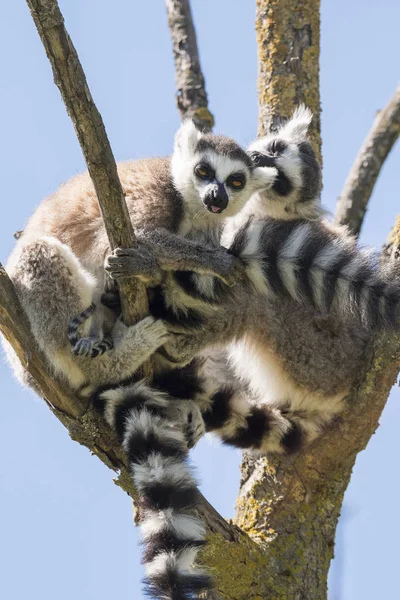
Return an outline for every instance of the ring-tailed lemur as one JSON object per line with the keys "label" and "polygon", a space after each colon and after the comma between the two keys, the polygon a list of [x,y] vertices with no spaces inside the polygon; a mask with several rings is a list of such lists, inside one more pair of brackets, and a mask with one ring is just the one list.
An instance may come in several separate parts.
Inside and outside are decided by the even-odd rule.
{"label": "ring-tailed lemur", "polygon": [[[6,267],[30,321],[33,334],[56,376],[67,380],[73,389],[92,382],[97,385],[121,380],[131,368],[131,351],[129,360],[112,359],[120,352],[118,338],[133,335],[133,331],[119,323],[113,334],[118,339],[115,351],[91,361],[86,359],[87,346],[109,334],[115,323],[115,314],[99,303],[104,289],[104,258],[110,251],[94,188],[86,172],[72,179],[41,203],[27,224],[10,257]],[[191,121],[186,121],[177,133],[173,157],[148,159],[118,164],[118,169],[133,226],[145,237],[146,242],[163,244],[169,231],[173,240],[182,236],[218,245],[222,217],[237,213],[254,191],[273,181],[277,169],[254,169],[248,156],[232,139],[199,132]],[[83,356],[75,356],[71,351],[67,328],[74,317],[93,303],[97,304],[97,311],[89,309],[90,317],[82,325],[89,344],[81,344]],[[232,284],[231,274],[237,260],[227,252],[223,260],[214,261],[211,250],[207,264],[201,263],[201,272],[215,274]],[[152,337],[152,320],[148,319],[144,325],[148,339],[145,360],[165,339],[168,331],[159,323],[154,325],[154,341]],[[75,334],[69,328],[70,338]]]}
{"label": "ring-tailed lemur", "polygon": [[[133,478],[141,494],[142,529],[145,540],[145,561],[149,591],[157,598],[186,599],[210,586],[210,578],[193,565],[196,553],[204,538],[202,525],[189,511],[197,504],[198,494],[194,479],[186,462],[187,448],[203,431],[198,407],[192,403],[179,401],[186,398],[184,386],[174,394],[168,375],[161,374],[156,380],[158,387],[156,393],[144,382],[134,381],[136,369],[167,339],[167,330],[163,322],[149,317],[131,327],[125,327],[107,307],[98,304],[104,285],[104,257],[110,250],[94,189],[87,173],[69,181],[40,205],[26,226],[8,262],[7,269],[30,322],[33,334],[55,376],[69,383],[73,390],[86,394],[96,389],[98,403],[105,402],[105,415],[109,423],[116,429],[129,458]],[[253,192],[272,183],[278,171],[254,168],[250,158],[237,143],[226,137],[200,133],[191,122],[186,122],[177,134],[172,158],[152,159],[119,164],[119,173],[133,226],[148,243],[163,242],[167,233],[171,249],[181,236],[207,244],[219,246],[221,218],[237,213]],[[231,272],[238,259],[227,252],[215,262],[213,251],[208,251],[208,261],[200,263],[199,272],[221,276],[224,281],[232,283]],[[100,355],[103,350],[102,341],[111,331],[115,348]],[[86,307],[90,307],[73,326],[68,329],[70,321]],[[196,307],[188,306],[186,318],[196,318]],[[16,373],[23,377],[20,363],[13,353]],[[165,285],[174,285],[174,275],[165,274]],[[77,324],[83,328],[84,339],[78,340],[76,334]],[[149,277],[149,264],[143,271],[144,281]],[[182,252],[173,267],[182,264]],[[94,302],[99,306],[96,310],[90,305]],[[172,393],[170,399],[162,389]]]}
{"label": "ring-tailed lemur", "polygon": [[[228,234],[227,244],[231,253],[242,260],[246,268],[246,279],[229,289],[215,280],[204,285],[199,277],[188,272],[176,273],[175,284],[181,287],[181,292],[203,301],[206,309],[211,304],[218,309],[209,314],[201,329],[187,332],[165,346],[164,355],[182,365],[208,346],[230,344],[229,367],[252,399],[250,403],[233,387],[227,384],[207,398],[203,408],[207,429],[216,431],[226,443],[267,452],[283,452],[297,449],[302,443],[312,441],[342,408],[344,399],[356,382],[364,362],[365,352],[374,330],[399,326],[400,279],[395,264],[380,264],[377,255],[356,248],[356,242],[346,229],[334,227],[322,218],[319,197],[321,177],[319,167],[306,136],[311,117],[308,111],[300,108],[285,126],[252,144],[250,151],[257,165],[276,166],[280,172],[273,187],[254,196],[234,220],[234,228]],[[170,306],[177,291],[164,288],[164,319],[170,319]],[[165,249],[153,247],[153,252],[165,262]],[[136,253],[134,271],[140,273],[140,258]],[[211,361],[206,368],[209,377],[213,370]],[[218,380],[221,376],[218,370],[213,377]]]}

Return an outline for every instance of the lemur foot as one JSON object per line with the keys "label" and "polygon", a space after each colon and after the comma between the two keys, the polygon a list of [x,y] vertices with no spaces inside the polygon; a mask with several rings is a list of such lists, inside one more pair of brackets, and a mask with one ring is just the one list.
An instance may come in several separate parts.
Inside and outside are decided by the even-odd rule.
{"label": "lemur foot", "polygon": [[162,280],[163,274],[156,259],[146,245],[139,243],[137,247],[126,249],[118,248],[113,251],[113,253],[107,256],[105,262],[105,269],[108,275],[113,279],[117,279],[129,277],[137,277],[148,285],[158,285]]}
{"label": "lemur foot", "polygon": [[162,320],[156,319],[149,315],[134,325],[128,327],[120,320],[115,323],[112,333],[115,342],[118,343],[118,339],[122,339],[130,330],[137,336],[138,334],[143,341],[143,347],[151,348],[154,352],[168,340],[170,335],[166,325]]}
{"label": "lemur foot", "polygon": [[172,333],[170,331],[166,343],[157,351],[157,361],[159,358],[160,364],[170,364],[183,366],[189,363],[197,353],[196,337],[192,334],[186,334]]}
{"label": "lemur foot", "polygon": [[79,356],[90,358],[95,358],[99,356],[112,349],[114,345],[113,340],[111,336],[107,336],[100,340],[96,338],[88,337],[79,339],[76,343],[72,350],[74,355]]}

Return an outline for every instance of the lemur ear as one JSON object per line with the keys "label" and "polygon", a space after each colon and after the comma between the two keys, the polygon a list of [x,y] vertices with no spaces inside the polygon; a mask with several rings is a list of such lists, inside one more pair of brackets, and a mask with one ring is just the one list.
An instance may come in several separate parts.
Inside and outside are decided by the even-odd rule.
{"label": "lemur ear", "polygon": [[307,132],[313,117],[312,112],[302,104],[294,112],[290,120],[278,131],[279,135],[285,138],[289,138],[294,141],[300,142],[305,140],[307,136]]}
{"label": "lemur ear", "polygon": [[174,148],[174,152],[181,152],[193,154],[195,150],[197,143],[203,134],[197,129],[194,123],[191,119],[188,119],[183,122],[181,126],[177,132],[175,137]]}

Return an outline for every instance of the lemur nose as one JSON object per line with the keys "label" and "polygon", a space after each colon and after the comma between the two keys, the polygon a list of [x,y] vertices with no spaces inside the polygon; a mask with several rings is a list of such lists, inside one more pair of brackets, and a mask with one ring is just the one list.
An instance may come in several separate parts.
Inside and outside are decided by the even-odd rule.
{"label": "lemur nose", "polygon": [[225,185],[221,183],[219,183],[214,186],[213,193],[215,199],[219,202],[221,202],[228,201],[228,197],[227,193],[225,189]]}
{"label": "lemur nose", "polygon": [[218,213],[222,212],[227,206],[229,202],[229,198],[225,188],[225,185],[221,183],[216,183],[210,187],[204,199],[204,203],[209,211],[213,212]]}

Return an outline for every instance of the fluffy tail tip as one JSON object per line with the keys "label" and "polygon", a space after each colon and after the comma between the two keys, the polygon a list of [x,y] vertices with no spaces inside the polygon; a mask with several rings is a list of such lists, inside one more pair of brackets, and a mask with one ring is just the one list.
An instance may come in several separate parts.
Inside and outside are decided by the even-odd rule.
{"label": "fluffy tail tip", "polygon": [[157,572],[147,573],[145,580],[145,594],[153,600],[197,600],[200,594],[204,593],[213,589],[213,582],[211,577],[204,569],[183,570],[179,568],[175,557],[171,555],[166,562],[163,569]]}

